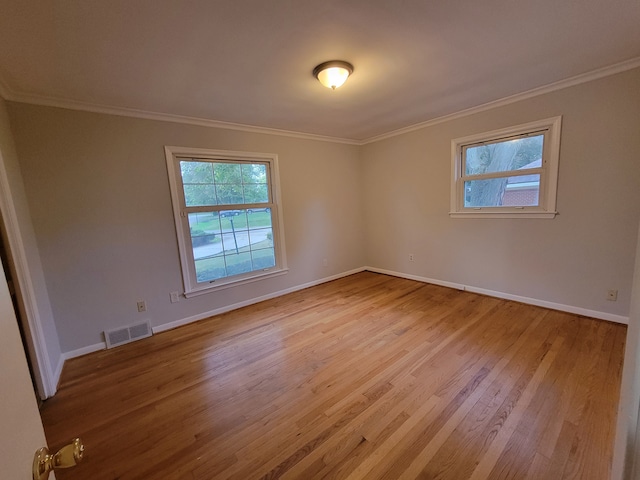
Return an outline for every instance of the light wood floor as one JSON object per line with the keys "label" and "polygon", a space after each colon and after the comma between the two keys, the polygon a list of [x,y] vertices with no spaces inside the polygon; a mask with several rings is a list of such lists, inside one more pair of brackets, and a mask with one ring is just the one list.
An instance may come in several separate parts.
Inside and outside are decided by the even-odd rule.
{"label": "light wood floor", "polygon": [[42,414],[50,447],[55,450],[77,435],[86,443],[85,461],[74,469],[56,472],[58,479],[320,479],[583,479],[608,480],[626,330],[625,326],[397,278],[365,272],[167,332],[129,345],[72,360],[65,366],[58,395],[44,403]]}

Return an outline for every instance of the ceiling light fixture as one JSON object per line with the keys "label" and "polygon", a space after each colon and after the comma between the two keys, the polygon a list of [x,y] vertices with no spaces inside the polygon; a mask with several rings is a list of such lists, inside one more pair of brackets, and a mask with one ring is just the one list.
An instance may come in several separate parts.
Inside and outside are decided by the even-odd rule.
{"label": "ceiling light fixture", "polygon": [[325,62],[315,67],[312,74],[320,81],[320,83],[326,87],[334,90],[344,84],[347,79],[353,72],[353,66],[348,62],[337,60]]}

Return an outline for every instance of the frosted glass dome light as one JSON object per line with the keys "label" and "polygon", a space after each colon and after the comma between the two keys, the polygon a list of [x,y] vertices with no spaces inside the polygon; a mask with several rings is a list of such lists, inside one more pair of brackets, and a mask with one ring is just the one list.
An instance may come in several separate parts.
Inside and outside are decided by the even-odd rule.
{"label": "frosted glass dome light", "polygon": [[334,90],[344,84],[347,79],[353,72],[353,66],[347,62],[335,60],[322,63],[313,69],[313,74],[320,82],[323,85]]}

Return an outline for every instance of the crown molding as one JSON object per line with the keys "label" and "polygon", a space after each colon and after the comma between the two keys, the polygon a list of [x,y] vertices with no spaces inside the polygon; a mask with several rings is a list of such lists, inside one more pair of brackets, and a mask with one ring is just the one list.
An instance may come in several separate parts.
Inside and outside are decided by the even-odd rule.
{"label": "crown molding", "polygon": [[566,88],[595,80],[627,71],[635,68],[640,67],[640,57],[636,57],[629,60],[605,67],[549,84],[483,104],[402,128],[386,133],[371,137],[361,141],[360,144],[364,145],[376,142],[453,120],[534,97],[542,95]]}
{"label": "crown molding", "polygon": [[[44,96],[16,93],[7,88],[5,99],[10,101],[28,104],[53,107],[97,113],[160,121],[240,131],[251,133],[274,135],[309,140],[355,145],[359,145],[362,143],[356,140],[287,130],[206,119],[202,118],[156,112],[75,101],[71,100]],[[3,93],[0,84],[0,94]]]}
{"label": "crown molding", "polygon": [[301,139],[362,146],[474,114],[591,81],[640,67],[640,56],[625,61],[520,93],[432,119],[368,138],[364,139],[353,139],[336,137],[265,127],[213,120],[201,118],[89,103],[59,98],[21,93],[15,91],[0,77],[0,96],[9,101],[113,115],[231,130],[241,131],[251,133],[274,135]]}

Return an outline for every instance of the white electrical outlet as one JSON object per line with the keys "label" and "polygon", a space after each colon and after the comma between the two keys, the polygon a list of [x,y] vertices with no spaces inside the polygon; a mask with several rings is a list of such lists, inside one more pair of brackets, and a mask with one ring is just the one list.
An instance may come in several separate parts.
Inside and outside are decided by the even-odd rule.
{"label": "white electrical outlet", "polygon": [[409,261],[412,262],[414,261],[414,254],[409,254]]}
{"label": "white electrical outlet", "polygon": [[618,290],[612,289],[613,290],[608,290],[606,299],[609,301],[617,301]]}
{"label": "white electrical outlet", "polygon": [[177,291],[175,291],[170,293],[170,299],[171,303],[175,303],[179,302],[179,292]]}
{"label": "white electrical outlet", "polygon": [[147,308],[146,307],[146,302],[144,301],[138,301],[137,304],[137,308],[138,312],[145,312]]}

